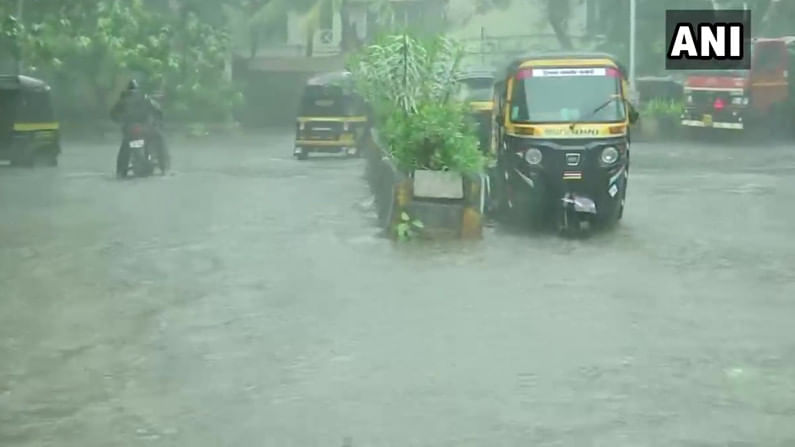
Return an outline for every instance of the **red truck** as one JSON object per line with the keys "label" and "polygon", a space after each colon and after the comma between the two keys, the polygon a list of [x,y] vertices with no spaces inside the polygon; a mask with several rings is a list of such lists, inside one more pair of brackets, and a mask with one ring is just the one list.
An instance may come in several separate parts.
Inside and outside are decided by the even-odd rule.
{"label": "red truck", "polygon": [[741,130],[750,128],[777,129],[789,130],[795,123],[795,80],[790,81],[790,73],[795,73],[795,36],[775,38],[757,38],[752,41],[752,65],[750,70],[731,71],[723,70],[693,73],[686,78],[684,87],[685,105],[681,124],[688,127]]}

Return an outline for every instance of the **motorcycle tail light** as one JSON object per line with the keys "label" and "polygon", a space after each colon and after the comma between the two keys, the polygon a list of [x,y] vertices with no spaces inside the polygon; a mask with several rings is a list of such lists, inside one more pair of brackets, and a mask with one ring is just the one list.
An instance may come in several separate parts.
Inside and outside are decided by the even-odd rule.
{"label": "motorcycle tail light", "polygon": [[726,104],[722,98],[717,98],[714,103],[713,106],[716,111],[720,111],[720,110],[724,109]]}
{"label": "motorcycle tail light", "polygon": [[143,132],[142,127],[138,125],[136,125],[131,128],[131,132],[132,136],[140,136]]}

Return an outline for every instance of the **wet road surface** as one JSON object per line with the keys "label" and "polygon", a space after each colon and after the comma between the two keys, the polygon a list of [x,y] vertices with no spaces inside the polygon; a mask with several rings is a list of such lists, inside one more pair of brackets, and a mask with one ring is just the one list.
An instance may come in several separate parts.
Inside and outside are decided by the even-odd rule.
{"label": "wet road surface", "polygon": [[583,241],[489,229],[483,242],[397,246],[379,237],[360,160],[324,159],[293,161],[288,131],[243,138],[174,144],[174,176],[118,182],[111,175],[116,144],[69,143],[57,169],[18,170],[0,166],[0,446],[341,446],[345,438],[352,446],[793,446],[795,439],[795,146],[753,147],[685,144],[635,144],[625,220],[617,230]]}

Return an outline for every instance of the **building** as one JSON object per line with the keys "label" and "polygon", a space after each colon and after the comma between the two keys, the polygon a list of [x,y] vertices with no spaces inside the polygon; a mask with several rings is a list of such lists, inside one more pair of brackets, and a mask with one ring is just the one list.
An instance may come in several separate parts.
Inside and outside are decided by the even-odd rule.
{"label": "building", "polygon": [[[445,7],[448,0],[389,0],[388,8],[377,10],[381,3],[373,0],[343,0],[338,8],[324,8],[316,24],[310,24],[307,13],[299,10],[293,10],[286,12],[284,21],[277,21],[285,24],[282,29],[270,29],[265,41],[259,44],[254,58],[268,58],[323,57],[336,56],[347,50],[355,48],[369,41],[385,27],[401,27],[408,25],[413,28],[438,30],[445,17]],[[336,2],[329,1],[329,6]]]}

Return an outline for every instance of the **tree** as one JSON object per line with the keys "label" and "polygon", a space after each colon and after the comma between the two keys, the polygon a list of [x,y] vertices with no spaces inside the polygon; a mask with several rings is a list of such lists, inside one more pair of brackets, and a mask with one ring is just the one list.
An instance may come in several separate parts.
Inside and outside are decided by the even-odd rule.
{"label": "tree", "polygon": [[138,77],[146,89],[163,91],[166,95],[165,108],[174,118],[189,120],[218,120],[227,117],[242,98],[239,92],[223,77],[229,37],[222,27],[204,20],[195,12],[187,8],[177,10],[159,9],[145,0],[71,0],[67,2],[51,2],[44,0],[28,0],[34,3],[25,19],[27,26],[19,25],[12,40],[25,55],[26,72],[52,81],[65,105],[71,105],[76,109],[69,116],[79,115],[80,110],[90,110],[89,117],[105,116],[118,91],[130,76]]}
{"label": "tree", "polygon": [[[531,8],[543,10],[545,20],[549,25],[555,36],[562,49],[572,49],[574,45],[569,33],[569,21],[572,11],[571,0],[520,0]],[[484,14],[494,9],[503,9],[508,7],[516,1],[508,0],[476,0],[475,8],[476,14]]]}
{"label": "tree", "polygon": [[[340,13],[342,26],[340,47],[346,52],[358,49],[361,44],[356,37],[350,14],[353,1],[347,0],[237,0],[245,5],[241,8],[232,3],[227,4],[225,11],[231,27],[236,30],[237,44],[247,49],[250,59],[255,56],[265,37],[264,30],[272,29],[285,21],[289,12],[296,12],[304,15],[306,30],[306,40],[307,54],[311,56],[311,48],[314,36],[319,29],[322,17],[327,17],[335,11]],[[375,14],[381,31],[390,31],[394,16],[394,11],[389,0],[356,0],[356,4],[363,4]],[[204,3],[211,0],[191,0]]]}

